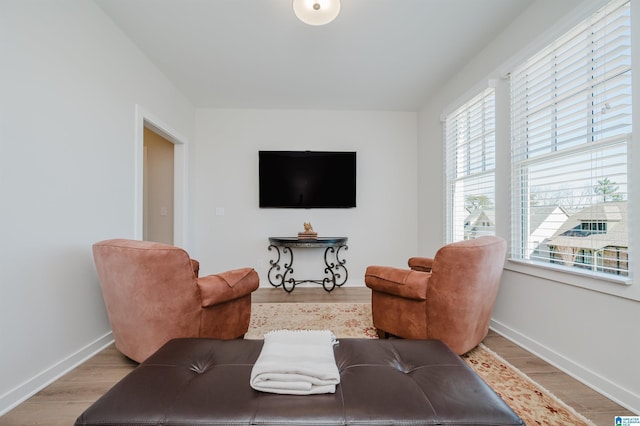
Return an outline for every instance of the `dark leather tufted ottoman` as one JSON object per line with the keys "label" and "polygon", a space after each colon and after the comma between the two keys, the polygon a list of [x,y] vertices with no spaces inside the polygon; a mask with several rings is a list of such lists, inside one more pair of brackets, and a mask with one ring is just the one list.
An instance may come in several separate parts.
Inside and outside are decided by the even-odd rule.
{"label": "dark leather tufted ottoman", "polygon": [[250,373],[263,345],[263,340],[245,340],[177,339],[169,342],[139,366],[84,412],[76,421],[77,425],[392,425],[523,425],[522,420],[454,353],[443,343],[433,340],[391,340],[341,339],[334,351],[341,378],[335,394],[299,396],[280,395],[255,391],[249,385]]}

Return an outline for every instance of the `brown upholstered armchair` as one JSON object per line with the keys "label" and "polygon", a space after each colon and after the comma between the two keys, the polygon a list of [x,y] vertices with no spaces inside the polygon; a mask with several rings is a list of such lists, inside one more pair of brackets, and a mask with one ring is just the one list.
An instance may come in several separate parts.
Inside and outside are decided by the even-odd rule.
{"label": "brown upholstered armchair", "polygon": [[151,242],[121,239],[101,241],[93,245],[93,255],[116,346],[121,353],[138,362],[142,362],[170,339],[180,337],[204,337],[224,339],[242,338],[248,329],[251,310],[251,293],[259,287],[258,274],[251,268],[238,269],[198,278],[199,263],[191,259],[185,250],[174,246]]}
{"label": "brown upholstered armchair", "polygon": [[390,335],[404,338],[419,339],[436,339],[444,341],[452,350],[461,355],[476,347],[487,336],[490,319],[501,279],[506,251],[506,242],[500,237],[487,236],[450,244],[439,249],[434,258],[409,258],[410,270],[380,266],[368,266],[365,275],[365,283],[372,291],[372,312],[374,324],[381,339]]}

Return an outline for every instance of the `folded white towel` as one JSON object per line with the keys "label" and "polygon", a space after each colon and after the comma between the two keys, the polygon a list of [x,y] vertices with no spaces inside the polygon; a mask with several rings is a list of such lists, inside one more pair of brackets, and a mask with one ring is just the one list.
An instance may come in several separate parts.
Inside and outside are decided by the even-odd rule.
{"label": "folded white towel", "polygon": [[341,381],[335,359],[333,347],[337,342],[334,335],[329,330],[277,330],[265,334],[263,348],[252,370],[250,383],[252,388],[259,391],[284,394],[304,395],[326,393],[335,393],[336,385]]}

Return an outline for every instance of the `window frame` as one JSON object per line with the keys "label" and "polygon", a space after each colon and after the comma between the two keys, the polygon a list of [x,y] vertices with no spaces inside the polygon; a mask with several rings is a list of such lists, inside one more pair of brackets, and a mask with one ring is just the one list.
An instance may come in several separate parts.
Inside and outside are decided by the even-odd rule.
{"label": "window frame", "polygon": [[[624,260],[629,268],[627,276],[616,275],[602,272],[582,271],[580,267],[554,264],[552,255],[550,263],[538,262],[513,256],[513,245],[517,245],[520,250],[524,250],[522,242],[514,234],[517,228],[515,225],[510,228],[512,246],[510,252],[509,262],[505,265],[505,269],[511,270],[534,276],[607,293],[619,293],[612,287],[605,287],[608,282],[629,285],[633,283],[633,274],[632,255],[634,244],[634,234],[627,230],[628,242],[628,256]],[[631,133],[626,133],[623,138],[626,142],[627,188],[627,194],[631,195],[633,191],[632,166],[631,160],[633,143]],[[566,33],[574,30],[578,23],[574,23],[571,27],[562,34],[557,35],[551,42],[547,41],[535,52],[527,57],[532,57],[538,54],[550,44],[563,37]],[[601,270],[606,270],[607,266],[598,263],[600,256],[597,252],[583,255],[594,259],[594,266]],[[628,221],[631,221],[633,205],[633,197],[629,196],[626,200],[628,204]],[[509,205],[512,221],[516,213],[513,207],[513,203],[516,196],[512,190],[510,194],[511,199]],[[511,179],[512,184],[517,177],[513,169],[513,159],[510,157]],[[631,56],[639,50],[632,41]],[[632,105],[637,89],[632,87],[631,92]],[[633,66],[638,64],[632,60],[632,64],[630,73],[632,80],[634,75]],[[586,18],[593,15],[598,11],[594,10]],[[619,251],[617,247],[612,247],[612,251]],[[603,6],[611,2],[602,2]],[[631,19],[632,27],[635,21]],[[520,63],[524,62],[521,57]],[[635,270],[639,266],[635,265]]]}

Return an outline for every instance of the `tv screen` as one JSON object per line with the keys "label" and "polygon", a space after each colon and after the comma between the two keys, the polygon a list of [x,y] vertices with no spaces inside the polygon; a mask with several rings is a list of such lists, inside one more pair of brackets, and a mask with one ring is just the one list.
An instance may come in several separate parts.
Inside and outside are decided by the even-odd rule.
{"label": "tv screen", "polygon": [[259,207],[264,208],[347,208],[356,207],[356,152],[291,151],[259,151]]}

